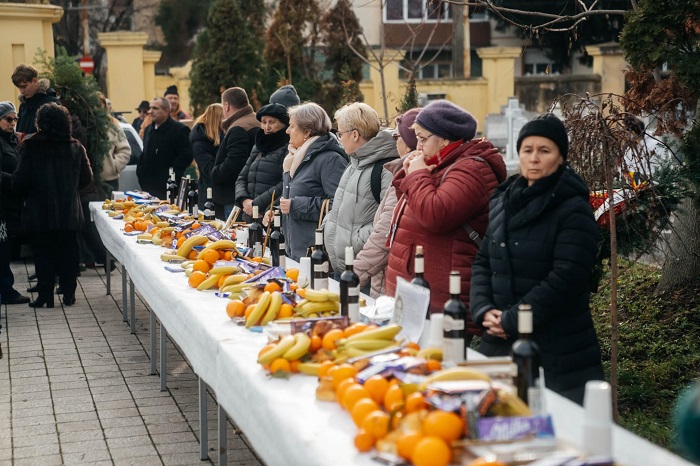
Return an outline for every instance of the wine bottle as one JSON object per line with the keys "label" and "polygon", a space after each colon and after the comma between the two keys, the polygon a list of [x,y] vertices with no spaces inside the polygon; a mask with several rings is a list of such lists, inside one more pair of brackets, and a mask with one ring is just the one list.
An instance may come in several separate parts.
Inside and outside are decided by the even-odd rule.
{"label": "wine bottle", "polygon": [[[424,279],[424,257],[423,246],[417,245],[416,247],[414,261],[414,278],[411,280],[411,284],[423,287],[430,291],[429,283]],[[430,331],[431,324],[430,305],[427,306],[424,327],[418,342],[422,349],[429,347]]]}
{"label": "wine bottle", "polygon": [[248,247],[253,248],[256,242],[262,244],[263,242],[263,227],[259,221],[259,215],[258,206],[254,205],[252,208],[253,212],[251,224],[249,226],[248,235]]}
{"label": "wine bottle", "polygon": [[206,192],[207,196],[207,200],[204,205],[203,215],[205,221],[210,221],[215,220],[215,206],[212,199],[212,188],[208,187]]}
{"label": "wine bottle", "polygon": [[169,178],[166,185],[167,200],[169,204],[173,205],[176,204],[176,199],[178,190],[178,186],[175,180],[175,174],[172,168],[170,168]]}
{"label": "wine bottle", "polygon": [[270,235],[270,244],[271,264],[274,268],[278,266],[285,270],[286,265],[285,238],[281,231],[280,220],[280,216],[279,212],[275,212],[274,217],[273,230]]}
{"label": "wine bottle", "polygon": [[539,392],[540,351],[537,345],[531,338],[533,327],[533,322],[532,307],[527,304],[520,304],[518,308],[518,331],[519,335],[518,339],[512,346],[512,359],[517,368],[517,374],[514,379],[514,385],[521,400],[529,405],[533,404],[538,404],[539,400],[533,395]]}
{"label": "wine bottle", "polygon": [[449,278],[449,285],[450,299],[446,301],[443,307],[444,318],[443,321],[443,345],[444,359],[455,363],[464,362],[466,358],[465,337],[466,339],[466,308],[462,302],[460,297],[461,291],[461,280],[460,273],[456,271],[452,271]]}
{"label": "wine bottle", "polygon": [[340,296],[340,310],[342,316],[348,316],[351,323],[359,322],[360,319],[359,310],[360,280],[358,275],[353,271],[354,251],[352,246],[345,247],[345,269],[340,276],[339,280]]}
{"label": "wine bottle", "polygon": [[198,218],[198,203],[197,194],[195,186],[195,182],[190,175],[187,175],[187,190],[187,210],[194,218],[196,221]]}
{"label": "wine bottle", "polygon": [[315,247],[311,255],[312,280],[311,284],[311,288],[315,290],[328,289],[329,273],[329,257],[323,247],[323,230],[317,229],[315,235]]}

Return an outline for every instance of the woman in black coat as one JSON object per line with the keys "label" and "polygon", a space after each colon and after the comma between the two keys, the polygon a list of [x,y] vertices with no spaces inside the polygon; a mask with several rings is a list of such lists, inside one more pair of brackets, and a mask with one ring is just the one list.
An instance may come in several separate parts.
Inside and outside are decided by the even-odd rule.
{"label": "woman in black coat", "polygon": [[[221,104],[216,103],[208,106],[204,113],[196,119],[189,137],[192,146],[193,156],[197,166],[199,174],[198,185],[198,206],[201,211],[207,199],[207,188],[211,187],[211,170],[214,164],[219,146],[224,136],[221,130],[223,108]],[[219,214],[219,216],[223,216],[223,208]]]}
{"label": "woman in black coat", "polygon": [[597,250],[598,238],[597,228],[588,199],[589,191],[584,181],[566,163],[568,148],[567,134],[562,122],[553,114],[545,114],[525,124],[517,140],[521,174],[510,178],[498,188],[491,201],[488,230],[473,266],[470,307],[473,321],[485,329],[479,351],[488,356],[506,356],[518,334],[517,312],[519,304],[530,304],[533,310],[533,339],[539,345],[546,386],[581,405],[587,380],[604,380],[599,344],[589,309],[590,278]]}
{"label": "woman in black coat", "polygon": [[74,304],[79,255],[78,244],[78,234],[84,222],[80,199],[79,190],[92,183],[92,171],[84,147],[71,137],[71,120],[66,108],[51,102],[39,108],[36,121],[38,132],[24,139],[20,152],[20,160],[13,177],[13,186],[16,192],[26,200],[21,219],[22,228],[27,234],[35,256],[35,263],[38,282],[38,298],[28,304],[32,307],[54,307],[53,293],[54,277],[58,275],[63,294],[63,305]]}
{"label": "woman in black coat", "polygon": [[271,103],[261,108],[256,114],[256,118],[261,122],[261,131],[258,131],[255,144],[247,161],[236,182],[236,202],[243,210],[242,221],[248,222],[252,221],[253,206],[257,206],[260,217],[268,209],[274,192],[275,198],[275,205],[279,205],[279,200],[282,190],[283,161],[288,151],[289,136],[286,132],[289,122],[286,106],[276,103]]}

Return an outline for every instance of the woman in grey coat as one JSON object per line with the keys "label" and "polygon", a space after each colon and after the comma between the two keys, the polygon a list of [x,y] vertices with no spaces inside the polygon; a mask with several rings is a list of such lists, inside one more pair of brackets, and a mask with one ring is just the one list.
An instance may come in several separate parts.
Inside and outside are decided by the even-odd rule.
{"label": "woman in grey coat", "polygon": [[306,255],[307,248],[314,244],[314,233],[318,225],[323,202],[328,198],[332,201],[340,179],[347,165],[347,157],[334,135],[330,134],[331,122],[325,111],[316,103],[306,103],[289,109],[290,122],[287,131],[290,137],[289,152],[283,161],[283,188],[279,206],[282,214],[282,221],[286,242],[286,255],[296,261],[301,257]]}

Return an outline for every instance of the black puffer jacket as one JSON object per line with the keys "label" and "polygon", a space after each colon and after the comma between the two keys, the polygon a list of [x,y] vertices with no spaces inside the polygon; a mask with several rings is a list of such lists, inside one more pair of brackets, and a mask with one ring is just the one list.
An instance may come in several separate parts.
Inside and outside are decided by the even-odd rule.
{"label": "black puffer jacket", "polygon": [[53,102],[60,104],[55,90],[50,87],[50,81],[47,79],[40,79],[38,90],[31,98],[19,97],[20,105],[17,115],[19,119],[16,126],[15,131],[21,133],[30,134],[36,132],[35,120],[38,109],[44,104]]}
{"label": "black puffer jacket", "polygon": [[[199,123],[191,130],[189,138],[192,146],[193,156],[198,168],[199,173],[198,188],[198,198],[199,208],[202,209],[207,198],[206,196],[207,188],[211,187],[211,170],[214,164],[218,148],[211,139],[207,136],[204,123]],[[224,137],[223,132],[220,136],[219,142],[223,141]]]}
{"label": "black puffer jacket", "polygon": [[[258,206],[261,215],[269,207],[273,192],[275,196],[275,205],[279,205],[279,200],[282,190],[283,161],[288,151],[289,138],[285,128],[275,133],[266,134],[261,130],[257,132],[256,143],[246,164],[236,182],[236,204],[242,207],[243,201],[251,198],[254,206]],[[251,222],[251,217],[242,212],[242,221]]]}
{"label": "black puffer jacket", "polygon": [[25,139],[21,147],[19,163],[13,177],[13,189],[25,199],[25,207],[22,213],[22,230],[30,233],[60,230],[79,231],[83,223],[83,212],[78,191],[92,182],[92,172],[88,158],[82,145],[74,139],[57,140],[46,137],[43,132],[39,132]]}
{"label": "black puffer jacket", "polygon": [[12,188],[12,177],[18,163],[18,142],[17,138],[13,132],[0,131],[0,151],[2,168],[2,172],[0,188],[1,192],[0,213],[0,217],[6,220],[8,229],[10,233],[14,234],[19,231],[21,206],[22,202],[20,198]]}
{"label": "black puffer jacket", "polygon": [[577,402],[582,403],[584,384],[589,380],[603,380],[600,349],[589,308],[589,280],[597,250],[598,236],[597,229],[588,200],[589,191],[585,182],[566,164],[554,174],[528,187],[525,178],[513,176],[498,188],[491,201],[488,230],[473,266],[470,305],[473,321],[482,326],[485,313],[491,309],[502,309],[501,325],[511,339],[505,340],[484,334],[480,350],[488,355],[506,354],[518,334],[517,309],[519,304],[526,303],[533,307],[534,339],[540,348],[547,387]]}

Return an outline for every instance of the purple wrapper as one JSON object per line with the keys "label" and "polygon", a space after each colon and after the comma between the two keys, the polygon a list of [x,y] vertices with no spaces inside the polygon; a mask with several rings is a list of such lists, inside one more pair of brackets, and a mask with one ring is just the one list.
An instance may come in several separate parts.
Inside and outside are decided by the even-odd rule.
{"label": "purple wrapper", "polygon": [[531,417],[504,417],[482,418],[478,420],[478,439],[486,441],[491,441],[514,440],[534,436],[541,438],[549,438],[554,437],[554,430],[551,416],[535,416]]}

